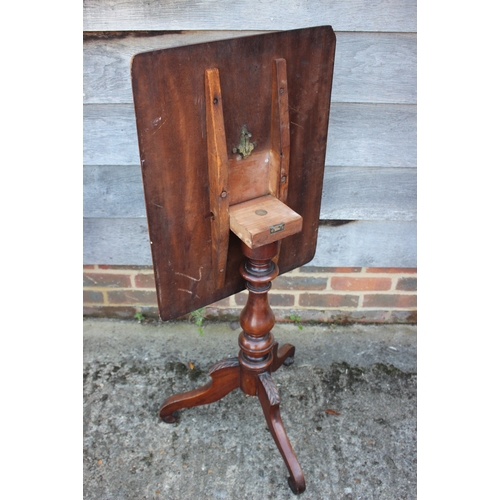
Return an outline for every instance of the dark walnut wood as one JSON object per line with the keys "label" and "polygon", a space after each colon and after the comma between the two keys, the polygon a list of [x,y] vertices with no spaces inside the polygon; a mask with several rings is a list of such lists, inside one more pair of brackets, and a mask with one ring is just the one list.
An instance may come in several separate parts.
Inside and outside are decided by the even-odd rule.
{"label": "dark walnut wood", "polygon": [[305,479],[297,458],[288,438],[282,422],[279,409],[280,401],[278,390],[270,375],[283,364],[288,365],[293,361],[296,348],[288,343],[279,348],[271,331],[275,322],[274,314],[268,302],[268,292],[271,287],[271,282],[279,273],[278,266],[272,261],[278,250],[279,242],[275,242],[256,248],[250,248],[242,242],[242,250],[247,259],[241,264],[240,271],[249,293],[247,303],[240,315],[240,323],[242,330],[239,336],[240,353],[238,357],[223,360],[213,365],[209,372],[212,381],[199,389],[169,397],[162,405],[159,414],[160,418],[167,423],[177,422],[179,415],[178,410],[211,403],[220,399],[233,390],[239,387],[246,394],[258,397],[267,423],[272,436],[290,473],[288,482],[291,489],[296,495],[305,491]]}
{"label": "dark walnut wood", "polygon": [[[239,239],[226,231],[228,220],[221,217],[226,206],[269,194],[284,202],[303,218],[303,230],[283,240],[279,256],[279,272],[286,272],[310,261],[315,254],[323,181],[335,46],[335,36],[330,25],[232,39],[147,52],[134,56],[132,63],[132,85],[147,216],[160,315],[163,320],[173,319],[243,290],[245,283],[238,270],[242,257]],[[244,127],[251,136],[241,143]],[[227,183],[224,169],[227,164]]]}
{"label": "dark walnut wood", "polygon": [[258,379],[258,395],[269,429],[290,473],[288,483],[293,493],[298,494],[304,492],[306,487],[303,473],[294,451],[291,445],[282,422],[279,409],[279,405],[280,401],[277,389],[270,375],[267,372],[260,375]]}
{"label": "dark walnut wood", "polygon": [[280,396],[270,373],[293,362],[295,349],[290,343],[279,348],[271,333],[276,319],[267,299],[271,282],[279,273],[289,271],[310,261],[315,253],[322,189],[336,36],[329,26],[313,28],[252,36],[150,52],[135,56],[132,63],[132,83],[148,224],[160,315],[163,320],[175,318],[247,288],[248,300],[240,315],[239,356],[217,362],[210,370],[210,381],[201,388],[169,397],[160,408],[159,415],[164,422],[173,423],[179,418],[179,410],[215,402],[239,387],[245,394],[258,397],[270,431],[290,473],[289,486],[296,495],[306,490],[304,476],[283,425],[279,410]]}
{"label": "dark walnut wood", "polygon": [[202,388],[185,393],[169,397],[162,405],[159,412],[159,417],[164,421],[168,423],[174,423],[178,417],[178,410],[182,409],[211,403],[219,400],[233,390],[239,387],[239,365],[238,358],[229,358],[213,365],[209,372],[212,380]]}

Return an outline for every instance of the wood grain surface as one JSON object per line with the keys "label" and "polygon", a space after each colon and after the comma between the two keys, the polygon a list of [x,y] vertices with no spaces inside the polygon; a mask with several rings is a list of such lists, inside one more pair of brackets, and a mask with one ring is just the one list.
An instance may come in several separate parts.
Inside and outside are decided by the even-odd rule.
{"label": "wood grain surface", "polygon": [[[417,55],[416,2],[412,0],[396,3],[379,0],[374,3],[365,1],[312,2],[291,6],[281,0],[263,5],[253,11],[251,20],[234,14],[248,11],[248,4],[241,2],[218,2],[202,5],[193,1],[146,2],[142,0],[85,0],[84,5],[83,82],[84,122],[84,260],[89,263],[151,264],[145,217],[145,208],[133,111],[129,61],[135,53],[215,40],[246,36],[310,24],[331,24],[338,34],[325,174],[320,217],[324,220],[358,220],[340,227],[320,227],[319,235],[334,229],[340,239],[332,250],[333,240],[320,240],[315,259],[325,263],[330,258],[353,259],[348,265],[365,265],[370,262],[410,262],[416,266],[416,200],[417,194],[416,151],[416,59]],[[131,228],[130,241],[126,244],[125,228]],[[368,249],[348,247],[367,243]],[[254,183],[263,177],[259,175],[248,180]],[[397,248],[407,255],[396,255]]]}
{"label": "wood grain surface", "polygon": [[[337,42],[335,71],[331,102],[382,103],[416,104],[417,77],[416,73],[417,47],[417,35],[413,33],[389,33],[337,32]],[[84,38],[83,53],[83,84],[85,104],[124,104],[133,102],[130,77],[130,61],[133,55],[141,52],[263,33],[248,31],[204,31],[163,34],[148,33],[144,34],[131,32],[118,35],[88,35]]]}
{"label": "wood grain surface", "polygon": [[224,123],[227,158],[237,158],[243,129],[249,131],[255,153],[271,150],[273,95],[273,74],[276,70],[275,60],[285,59],[288,79],[288,113],[290,125],[290,158],[287,205],[303,217],[303,231],[282,240],[279,263],[280,271],[286,272],[311,260],[315,252],[325,160],[335,43],[335,36],[330,26],[272,33],[142,53],[135,56],[132,63],[132,84],[147,215],[160,313],[163,320],[175,318],[240,291],[244,285],[238,271],[242,256],[238,238],[230,236],[224,285],[218,282],[219,269],[215,268],[211,257],[214,219],[210,206],[207,137],[206,88],[205,71],[216,68],[220,77],[220,92],[214,90],[213,104],[220,96],[224,103]]}
{"label": "wood grain surface", "polygon": [[[370,266],[381,267],[416,267],[417,261],[417,221],[366,221],[360,220],[337,226],[319,226],[317,245],[315,256],[308,266],[332,267]],[[83,260],[85,264],[144,265],[152,265],[146,218],[86,218],[83,222],[83,238],[87,243],[84,248]],[[234,236],[237,246],[240,241]]]}
{"label": "wood grain surface", "polygon": [[[416,141],[417,122],[416,105],[338,103],[332,103],[330,112],[326,159],[326,166],[416,167]],[[85,165],[140,165],[133,106],[126,104],[114,105],[88,105],[84,107],[84,149],[83,156]],[[291,131],[299,131],[301,124],[297,120],[292,120]],[[231,140],[237,143],[239,131]]]}
{"label": "wood grain surface", "polygon": [[248,247],[253,248],[277,241],[302,231],[302,217],[272,195],[267,195],[232,206],[229,211],[231,231],[239,237]]}
{"label": "wood grain surface", "polygon": [[416,31],[416,0],[393,1],[389,0],[321,0],[298,2],[288,2],[284,0],[267,1],[250,4],[245,0],[218,0],[214,2],[201,2],[194,0],[86,0],[83,5],[83,27],[85,31],[108,30],[193,30],[214,29],[223,30],[232,29],[287,30],[329,24],[337,31],[365,31],[410,32]]}
{"label": "wood grain surface", "polygon": [[[327,167],[325,171],[320,216],[321,220],[396,220],[415,221],[417,217],[417,200],[416,191],[417,173],[415,168],[367,167]],[[84,185],[83,202],[83,213],[85,218],[146,218],[144,194],[139,166],[115,166],[85,166],[83,172]],[[255,192],[260,193],[264,188]]]}

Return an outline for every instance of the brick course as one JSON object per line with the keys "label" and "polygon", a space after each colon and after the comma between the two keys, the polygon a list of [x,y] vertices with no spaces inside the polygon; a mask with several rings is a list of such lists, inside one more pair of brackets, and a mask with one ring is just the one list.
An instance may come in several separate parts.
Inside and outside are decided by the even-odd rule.
{"label": "brick course", "polygon": [[331,280],[331,285],[332,289],[337,290],[366,291],[375,291],[390,290],[392,283],[392,279],[388,278],[368,278],[346,277],[333,277]]}
{"label": "brick course", "polygon": [[[275,278],[268,296],[277,321],[291,321],[290,316],[300,316],[302,322],[353,323],[416,323],[417,311],[417,270],[413,268],[313,267],[305,266]],[[84,315],[100,317],[133,318],[136,312],[158,319],[158,311],[153,270],[148,266],[84,265],[83,269],[84,281],[83,301]],[[236,320],[247,299],[245,291],[205,307],[206,318]]]}
{"label": "brick course", "polygon": [[128,288],[131,286],[130,275],[124,274],[98,273],[93,273],[85,272],[83,278],[83,287],[101,287],[124,288]]}
{"label": "brick course", "polygon": [[109,291],[107,295],[108,297],[109,304],[127,304],[148,305],[156,303],[156,292],[153,290],[148,291],[142,290],[136,290],[131,289],[127,290],[115,290]]}
{"label": "brick course", "polygon": [[295,302],[295,298],[294,295],[288,294],[269,294],[269,302],[272,307],[280,307],[293,306]]}
{"label": "brick course", "polygon": [[412,291],[416,291],[417,289],[417,278],[413,277],[405,277],[400,279],[399,278],[396,286],[396,290]]}
{"label": "brick course", "polygon": [[417,272],[416,268],[384,268],[372,267],[366,269],[367,274],[368,273],[389,273],[408,274],[412,274]]}
{"label": "brick course", "polygon": [[298,276],[291,276],[286,275],[282,276],[278,276],[272,283],[272,288],[275,290],[325,290],[328,281],[327,278],[308,277]]}
{"label": "brick course", "polygon": [[363,301],[363,306],[368,307],[401,308],[416,307],[416,295],[403,295],[381,294],[375,295],[371,294],[369,295],[365,295]]}
{"label": "brick course", "polygon": [[358,306],[359,298],[357,295],[329,294],[322,294],[302,293],[299,298],[299,305],[303,307],[326,308],[333,308],[346,307],[355,308]]}
{"label": "brick course", "polygon": [[322,267],[306,266],[301,267],[298,272],[309,273],[357,273],[362,271],[362,267]]}
{"label": "brick course", "polygon": [[144,274],[140,273],[142,274],[137,274],[134,279],[135,285],[138,288],[155,288],[155,281],[154,276],[151,272],[151,274]]}
{"label": "brick course", "polygon": [[96,290],[92,290],[84,289],[83,292],[83,300],[85,305],[85,303],[96,304],[102,304],[104,299],[103,296],[103,292]]}

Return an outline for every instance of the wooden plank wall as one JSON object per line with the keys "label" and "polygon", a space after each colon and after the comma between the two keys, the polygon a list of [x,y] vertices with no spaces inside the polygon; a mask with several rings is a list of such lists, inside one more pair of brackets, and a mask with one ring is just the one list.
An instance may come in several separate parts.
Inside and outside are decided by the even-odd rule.
{"label": "wooden plank wall", "polygon": [[130,80],[130,58],[138,52],[263,32],[330,24],[337,34],[337,48],[319,237],[317,253],[310,265],[333,266],[416,267],[416,0],[342,0],[276,1],[272,2],[172,0],[85,0],[84,8],[84,264],[151,265]]}

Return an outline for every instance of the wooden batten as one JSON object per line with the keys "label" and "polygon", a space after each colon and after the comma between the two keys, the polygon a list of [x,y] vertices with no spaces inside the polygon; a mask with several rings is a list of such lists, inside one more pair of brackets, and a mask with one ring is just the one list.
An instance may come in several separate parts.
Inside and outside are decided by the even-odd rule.
{"label": "wooden batten", "polygon": [[287,199],[288,189],[290,151],[290,130],[287,77],[286,60],[282,58],[273,60],[272,100],[271,119],[271,152],[269,180],[269,192],[281,201],[285,203]]}
{"label": "wooden batten", "polygon": [[[252,245],[264,244],[259,235],[282,241],[279,262],[279,272],[287,272],[310,261],[314,256],[323,175],[335,44],[335,36],[330,25],[282,32],[275,32],[142,52],[134,56],[131,73],[144,194],[155,274],[160,315],[163,320],[172,319],[220,300],[244,289],[245,281],[238,271],[242,260],[242,245],[231,231],[229,208],[233,209],[243,202],[269,195],[279,203],[280,196],[304,221],[300,232],[296,221],[285,219],[266,224],[251,241]],[[293,89],[293,108],[288,122],[288,91]],[[290,128],[293,124],[294,157],[290,156]],[[280,183],[288,163],[290,180]],[[136,161],[132,157],[125,163],[132,165]],[[122,108],[113,106],[112,111]]]}
{"label": "wooden batten", "polygon": [[[271,142],[270,161],[269,184],[269,192],[284,203],[286,203],[288,191],[290,152],[290,129],[286,59],[280,58],[273,61],[272,97],[271,120]],[[281,241],[278,245],[278,251],[273,260],[278,265],[281,248]]]}
{"label": "wooden batten", "polygon": [[[274,242],[301,231],[303,218],[284,204],[287,200],[290,153],[290,131],[287,76],[285,58],[273,59],[270,150],[251,153],[248,157],[228,160],[220,81],[218,68],[205,70],[206,117],[210,199],[210,204],[212,215],[212,263],[218,288],[224,285],[230,229],[251,248]],[[279,247],[274,260],[277,264],[280,251]],[[255,215],[259,213],[265,212],[265,215]]]}
{"label": "wooden batten", "polygon": [[229,206],[228,183],[228,163],[221,91],[219,73],[217,67],[205,71],[206,124],[209,178],[210,204],[212,215],[211,233],[212,241],[212,267],[217,287],[222,287],[225,281],[227,257],[229,241]]}

